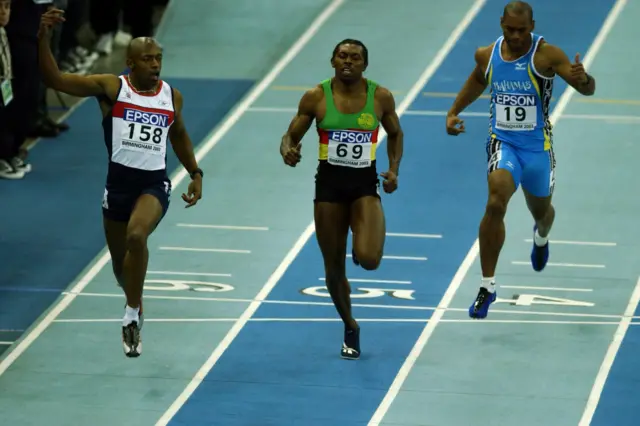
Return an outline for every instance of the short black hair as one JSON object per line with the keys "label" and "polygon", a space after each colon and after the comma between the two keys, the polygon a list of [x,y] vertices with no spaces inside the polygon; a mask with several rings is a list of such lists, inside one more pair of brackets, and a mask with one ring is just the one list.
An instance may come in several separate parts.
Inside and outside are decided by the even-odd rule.
{"label": "short black hair", "polygon": [[518,15],[527,14],[532,21],[533,19],[533,12],[532,8],[528,3],[521,1],[512,1],[505,6],[503,13],[503,18],[510,14],[518,16]]}
{"label": "short black hair", "polygon": [[344,39],[335,46],[334,51],[333,49],[332,59],[334,59],[341,45],[350,44],[356,45],[361,47],[363,51],[363,57],[365,65],[366,67],[368,64],[368,50],[364,43],[359,40],[353,39]]}

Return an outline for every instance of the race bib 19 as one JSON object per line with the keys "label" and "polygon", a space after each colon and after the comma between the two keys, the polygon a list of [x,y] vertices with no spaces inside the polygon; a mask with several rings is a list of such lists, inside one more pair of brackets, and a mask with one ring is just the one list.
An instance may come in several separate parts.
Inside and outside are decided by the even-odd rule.
{"label": "race bib 19", "polygon": [[537,100],[535,95],[525,94],[527,95],[517,94],[499,94],[495,96],[495,117],[496,121],[495,128],[497,129],[511,131],[530,131],[536,129],[537,119]]}
{"label": "race bib 19", "polygon": [[338,131],[328,131],[328,155],[327,159],[329,164],[340,166],[356,168],[362,168],[370,166],[372,161],[373,133],[369,131],[338,130]]}

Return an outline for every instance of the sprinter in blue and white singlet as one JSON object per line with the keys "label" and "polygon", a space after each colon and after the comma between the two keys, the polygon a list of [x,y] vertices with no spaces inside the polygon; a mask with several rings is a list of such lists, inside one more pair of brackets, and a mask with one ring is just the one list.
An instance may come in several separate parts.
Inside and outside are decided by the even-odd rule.
{"label": "sprinter in blue and white singlet", "polygon": [[576,54],[573,64],[561,49],[546,42],[542,36],[533,33],[535,23],[531,6],[525,2],[515,1],[506,5],[501,20],[502,35],[491,45],[477,49],[475,56],[476,65],[447,115],[446,127],[449,135],[457,135],[465,131],[464,122],[457,116],[481,95],[488,86],[490,90],[490,119],[487,143],[489,193],[485,214],[480,224],[479,235],[482,283],[476,298],[468,310],[471,318],[486,318],[490,304],[496,300],[495,281],[495,270],[505,237],[504,219],[509,201],[520,185],[523,189],[528,207],[534,219],[534,240],[531,255],[532,268],[542,272],[549,258],[549,234],[556,214],[551,201],[555,183],[555,159],[553,149],[552,125],[549,118],[554,79],[557,74],[583,96],[592,96],[595,91],[595,79],[586,73]]}

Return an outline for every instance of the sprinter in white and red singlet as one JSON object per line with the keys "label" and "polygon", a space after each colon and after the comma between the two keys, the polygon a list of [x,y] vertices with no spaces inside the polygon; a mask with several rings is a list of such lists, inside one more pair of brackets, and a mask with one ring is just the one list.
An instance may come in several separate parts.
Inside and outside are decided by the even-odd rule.
{"label": "sprinter in white and red singlet", "polygon": [[126,304],[122,327],[122,338],[125,356],[136,357],[141,354],[142,292],[148,261],[147,240],[167,212],[171,191],[171,183],[167,173],[167,143],[169,140],[176,155],[191,177],[187,193],[182,196],[188,207],[196,204],[201,197],[203,172],[198,166],[191,142],[182,119],[183,98],[179,91],[160,78],[163,50],[153,38],[135,38],[127,48],[128,74],[120,76],[109,74],[84,76],[61,73],[51,53],[49,40],[51,29],[55,24],[64,21],[62,10],[52,9],[43,14],[39,34],[39,60],[42,77],[46,85],[57,91],[80,97],[97,97],[103,117],[102,123],[109,162],[105,189],[102,201],[104,229],[116,279],[126,295]]}

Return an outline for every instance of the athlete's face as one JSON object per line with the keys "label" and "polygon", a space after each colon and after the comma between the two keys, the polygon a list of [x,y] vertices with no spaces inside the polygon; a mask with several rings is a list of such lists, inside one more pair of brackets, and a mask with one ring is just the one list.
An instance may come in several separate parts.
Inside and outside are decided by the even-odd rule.
{"label": "athlete's face", "polygon": [[159,81],[162,64],[162,58],[163,54],[161,47],[153,43],[149,43],[143,47],[129,58],[128,65],[132,73],[136,75],[136,80],[144,84],[152,86]]}
{"label": "athlete's face", "polygon": [[11,1],[9,0],[0,0],[0,27],[3,27],[7,25],[9,21],[10,17],[11,7]]}
{"label": "athlete's face", "polygon": [[531,41],[531,33],[534,28],[534,22],[527,13],[516,15],[507,14],[506,16],[501,17],[501,27],[503,31],[504,38],[511,51],[518,52],[528,49]]}
{"label": "athlete's face", "polygon": [[336,71],[336,76],[344,80],[360,79],[366,67],[363,53],[363,49],[361,46],[352,44],[344,44],[339,47],[331,62],[333,67]]}

